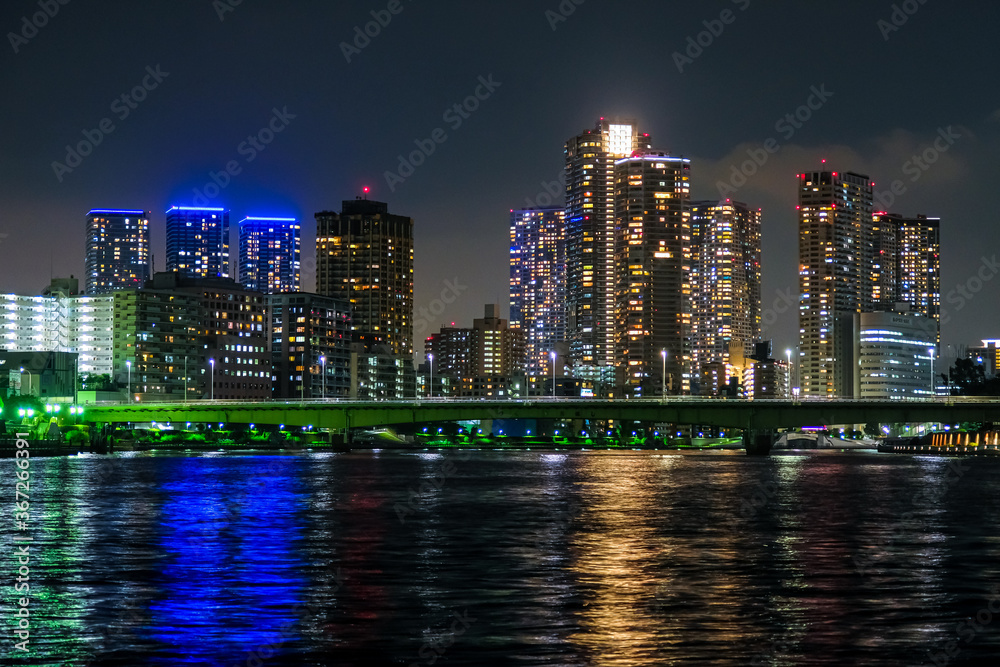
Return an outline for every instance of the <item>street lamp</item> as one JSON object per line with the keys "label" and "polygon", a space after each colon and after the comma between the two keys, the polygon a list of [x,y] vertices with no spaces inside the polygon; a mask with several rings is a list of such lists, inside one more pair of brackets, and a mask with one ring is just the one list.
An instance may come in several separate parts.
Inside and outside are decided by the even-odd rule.
{"label": "street lamp", "polygon": [[322,384],[321,399],[325,399],[325,377],[326,375],[325,370],[326,358],[324,354],[320,358],[322,370]]}
{"label": "street lamp", "polygon": [[786,348],[786,356],[788,365],[787,368],[787,387],[786,396],[790,398],[791,396],[791,386],[792,382],[791,375],[792,371],[791,360],[791,350]]}
{"label": "street lamp", "polygon": [[433,397],[433,364],[434,356],[431,352],[426,356],[428,357],[430,370],[429,377],[429,382],[428,393],[429,397]]}
{"label": "street lamp", "polygon": [[127,371],[127,375],[128,381],[127,380],[128,390],[128,402],[131,403],[132,401],[131,386],[131,360],[126,360]]}
{"label": "street lamp", "polygon": [[552,365],[552,398],[554,399],[556,396],[556,362],[557,354],[554,350],[550,354]]}
{"label": "street lamp", "polygon": [[209,362],[211,367],[210,382],[210,400],[214,400],[214,372],[215,362],[214,358],[210,358]]}
{"label": "street lamp", "polygon": [[667,359],[668,353],[666,349],[661,350],[661,355],[663,363],[662,378],[662,397],[664,400],[666,396],[667,386],[666,369]]}
{"label": "street lamp", "polygon": [[936,396],[934,376],[934,369],[933,371],[935,350],[934,348],[928,348],[928,352],[930,361],[931,380],[931,384],[930,388],[932,397]]}

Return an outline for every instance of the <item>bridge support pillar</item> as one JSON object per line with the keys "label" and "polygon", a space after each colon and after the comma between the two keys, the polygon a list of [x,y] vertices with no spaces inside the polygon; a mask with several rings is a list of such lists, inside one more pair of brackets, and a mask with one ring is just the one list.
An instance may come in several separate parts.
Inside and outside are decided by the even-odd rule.
{"label": "bridge support pillar", "polygon": [[742,438],[747,455],[759,455],[764,456],[768,455],[776,439],[776,434],[773,430],[767,429],[744,429]]}

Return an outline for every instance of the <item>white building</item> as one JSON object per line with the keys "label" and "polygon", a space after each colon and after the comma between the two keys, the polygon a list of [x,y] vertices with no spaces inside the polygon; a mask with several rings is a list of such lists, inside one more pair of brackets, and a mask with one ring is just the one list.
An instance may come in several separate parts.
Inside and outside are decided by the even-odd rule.
{"label": "white building", "polygon": [[7,294],[0,296],[0,324],[3,336],[0,348],[12,352],[41,351],[74,352],[79,355],[78,374],[112,374],[113,310],[113,296],[88,297],[82,296],[24,296]]}
{"label": "white building", "polygon": [[926,398],[932,395],[932,375],[946,369],[933,370],[936,353],[937,321],[919,314],[898,310],[894,312],[861,313],[860,353],[860,398],[868,399]]}

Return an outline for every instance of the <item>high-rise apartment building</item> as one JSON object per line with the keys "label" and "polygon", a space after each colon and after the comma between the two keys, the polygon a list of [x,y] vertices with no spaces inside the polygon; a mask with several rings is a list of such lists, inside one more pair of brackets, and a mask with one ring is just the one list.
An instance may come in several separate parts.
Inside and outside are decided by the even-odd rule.
{"label": "high-rise apartment building", "polygon": [[615,187],[616,275],[615,329],[618,383],[630,397],[661,395],[665,376],[667,392],[676,393],[689,390],[688,366],[690,359],[688,339],[690,329],[691,293],[690,277],[692,236],[690,217],[690,160],[652,151],[642,151],[631,157],[619,160],[614,165]]}
{"label": "high-rise apartment building", "polygon": [[230,213],[227,209],[173,206],[166,213],[166,270],[191,278],[230,278]]}
{"label": "high-rise apartment building", "polygon": [[702,365],[729,361],[730,343],[741,343],[745,355],[752,354],[754,343],[761,338],[761,216],[759,210],[752,210],[744,203],[724,200],[692,202],[691,207],[692,258],[690,278],[692,297],[691,326],[691,345],[692,373],[699,377]]}
{"label": "high-rise apartment building", "polygon": [[566,338],[566,247],[563,209],[546,208],[511,211],[510,230],[510,328],[522,331],[525,348],[525,372],[530,375],[547,375],[551,373],[549,354]]}
{"label": "high-rise apartment building", "polygon": [[239,282],[247,288],[269,294],[278,294],[284,292],[296,292],[300,290],[300,224],[293,218],[248,217],[239,222],[239,253],[238,268]]}
{"label": "high-rise apartment building", "polygon": [[386,203],[358,199],[343,202],[341,213],[327,211],[316,213],[317,229],[316,237],[317,257],[316,290],[319,294],[343,299],[351,303],[351,323],[354,340],[363,344],[366,350],[386,350],[392,354],[410,356],[413,351],[413,220],[408,217],[390,214]]}
{"label": "high-rise apartment building", "polygon": [[87,216],[85,274],[85,292],[92,296],[110,293],[115,290],[141,287],[150,276],[150,247],[149,214],[142,210],[104,209],[92,209]]}
{"label": "high-rise apartment building", "polygon": [[565,145],[566,195],[565,204],[567,284],[566,292],[567,324],[566,336],[569,346],[570,364],[576,377],[607,384],[613,381],[615,362],[615,161],[632,155],[635,151],[649,149],[651,140],[648,134],[640,133],[635,121],[612,121],[601,118],[594,128],[568,140]]}
{"label": "high-rise apartment building", "polygon": [[859,394],[859,377],[856,365],[860,313],[872,311],[876,292],[876,276],[873,250],[875,243],[872,184],[868,176],[849,172],[814,171],[798,175],[800,326],[799,376],[802,394],[808,396],[853,398]]}
{"label": "high-rise apartment building", "polygon": [[272,366],[272,388],[274,398],[288,399],[347,398],[351,387],[351,353],[350,304],[345,301],[315,294],[296,292],[268,296],[269,332]]}
{"label": "high-rise apartment building", "polygon": [[133,398],[140,400],[182,400],[188,398],[254,400],[271,398],[271,359],[267,341],[266,296],[246,289],[231,279],[191,279],[174,272],[156,273],[144,289],[120,291],[115,294],[114,353],[115,378],[121,386],[130,381]]}
{"label": "high-rise apartment building", "polygon": [[95,296],[23,296],[7,294],[0,296],[0,349],[21,352],[69,352],[77,354],[78,374],[112,374],[113,308],[113,295]]}
{"label": "high-rise apartment building", "polygon": [[524,371],[524,340],[522,330],[511,328],[507,320],[500,318],[499,306],[495,304],[486,304],[484,318],[475,319],[471,328],[446,327],[428,337],[425,343],[425,351],[436,376],[451,378],[455,395],[483,397],[491,396],[495,397],[506,396],[511,386]]}
{"label": "high-rise apartment building", "polygon": [[890,311],[899,303],[906,303],[912,312],[919,313],[930,320],[929,324],[935,329],[935,338],[939,341],[940,293],[940,219],[919,215],[915,218],[906,218],[894,213],[876,212],[874,218],[875,235],[874,240],[874,257],[876,276],[874,299],[876,310]]}

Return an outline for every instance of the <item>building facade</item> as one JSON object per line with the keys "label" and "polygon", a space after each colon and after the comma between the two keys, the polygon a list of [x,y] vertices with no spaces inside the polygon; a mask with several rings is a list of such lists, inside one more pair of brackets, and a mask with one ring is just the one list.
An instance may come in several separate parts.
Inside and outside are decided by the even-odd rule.
{"label": "building facade", "polygon": [[445,327],[425,340],[425,354],[437,378],[449,378],[453,395],[472,397],[508,397],[514,383],[521,382],[525,373],[524,338],[522,330],[510,327],[507,320],[500,318],[499,305],[487,304],[483,318],[475,319],[472,328]]}
{"label": "building facade", "polygon": [[566,141],[564,150],[566,181],[565,214],[566,266],[566,337],[569,347],[569,360],[574,376],[605,384],[614,383],[616,350],[615,333],[616,284],[615,279],[615,161],[632,155],[636,150],[648,150],[652,144],[649,135],[641,133],[635,121],[613,121],[601,118],[594,128]]}
{"label": "building facade", "polygon": [[6,389],[12,394],[35,396],[44,401],[74,402],[76,395],[75,389],[76,385],[78,361],[75,353],[56,351],[0,351],[0,378],[6,381]]}
{"label": "building facade", "polygon": [[[874,399],[926,398],[935,394],[932,376],[937,339],[934,321],[917,312],[910,312],[905,303],[894,311],[862,313],[860,317],[860,346],[859,350],[860,384],[860,399]],[[948,372],[939,368],[939,372]]]}
{"label": "building facade", "polygon": [[728,363],[731,342],[742,344],[744,354],[751,354],[754,342],[761,338],[761,216],[759,210],[752,210],[743,203],[727,200],[692,202],[691,207],[692,254],[690,279],[692,299],[691,312],[691,366],[693,374],[700,374],[702,365],[718,362]]}
{"label": "building facade", "polygon": [[278,399],[303,399],[346,398],[351,394],[351,349],[350,304],[344,301],[315,294],[297,292],[269,295],[268,300],[270,345],[272,365],[272,395]]}
{"label": "building facade", "polygon": [[689,389],[688,367],[690,356],[688,342],[691,306],[690,268],[691,264],[690,183],[690,160],[645,150],[615,163],[615,205],[616,361],[618,365],[618,384],[629,397],[658,396],[665,393],[680,393]]}
{"label": "building facade", "polygon": [[93,209],[87,214],[86,227],[85,292],[90,296],[107,294],[115,290],[141,287],[150,276],[150,247],[149,214],[142,210],[108,209]]}
{"label": "building facade", "polygon": [[33,297],[8,294],[0,296],[0,325],[3,337],[0,348],[9,351],[61,352],[76,353],[79,374],[112,374],[113,323],[113,296],[41,296]]}
{"label": "building facade", "polygon": [[133,400],[180,401],[196,398],[209,399],[262,400],[271,398],[271,358],[268,350],[266,296],[246,289],[231,279],[190,279],[176,273],[157,273],[143,289],[115,293],[114,366],[115,379],[121,386],[130,385]]}
{"label": "building facade", "polygon": [[529,375],[546,375],[550,373],[549,355],[566,337],[566,254],[564,216],[563,209],[548,208],[511,211],[510,232],[510,327],[523,333],[525,353],[525,372]]}
{"label": "building facade", "polygon": [[230,265],[230,213],[227,209],[173,206],[166,213],[166,272],[176,272],[187,278],[229,278],[231,274]]}
{"label": "building facade", "polygon": [[878,212],[874,214],[875,238],[874,256],[876,275],[876,290],[874,298],[876,308],[889,311],[898,303],[907,303],[912,310],[938,323],[940,316],[940,219],[919,215],[914,218],[908,218],[892,213]]}
{"label": "building facade", "polygon": [[239,222],[239,253],[238,268],[239,282],[246,288],[268,294],[278,294],[284,292],[296,292],[300,290],[300,224],[293,218],[276,218],[248,217]]}
{"label": "building facade", "polygon": [[397,355],[412,356],[413,349],[413,220],[408,217],[390,214],[386,203],[359,199],[343,202],[341,213],[317,212],[317,258],[316,291],[320,294],[348,301],[351,306],[351,323],[354,341],[359,342],[368,350],[383,349]]}
{"label": "building facade", "polygon": [[874,239],[872,184],[868,176],[849,172],[814,171],[798,175],[800,324],[799,375],[802,395],[809,397],[831,397],[852,398],[858,395],[858,373],[851,360],[856,358],[858,313],[872,311],[876,280],[873,257]]}

